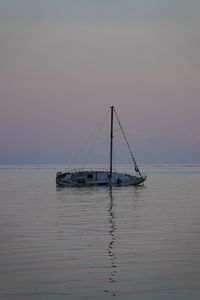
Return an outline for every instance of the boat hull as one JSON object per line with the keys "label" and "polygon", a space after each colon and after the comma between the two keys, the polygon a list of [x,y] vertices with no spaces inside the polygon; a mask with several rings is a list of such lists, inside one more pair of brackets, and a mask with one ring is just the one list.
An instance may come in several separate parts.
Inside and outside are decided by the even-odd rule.
{"label": "boat hull", "polygon": [[[107,171],[81,171],[73,170],[75,171],[65,172],[58,172],[56,175],[56,182],[57,186],[64,187],[79,187],[100,186],[109,186],[110,184],[110,173]],[[112,175],[112,186],[136,186],[140,185],[146,180],[146,176],[142,176],[142,177],[131,175],[123,173],[114,172]]]}

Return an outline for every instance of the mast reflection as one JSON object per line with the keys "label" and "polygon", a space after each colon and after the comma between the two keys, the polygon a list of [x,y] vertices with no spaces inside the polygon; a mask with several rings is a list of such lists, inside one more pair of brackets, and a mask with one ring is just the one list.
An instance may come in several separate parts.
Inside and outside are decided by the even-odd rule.
{"label": "mast reflection", "polygon": [[[116,238],[116,231],[117,229],[115,219],[115,214],[113,209],[114,205],[112,191],[110,191],[109,196],[110,200],[108,208],[109,218],[109,232],[110,240],[108,246],[108,250],[107,248],[109,258],[111,265],[111,270],[109,276],[109,283],[112,284],[116,282],[117,268],[117,258],[114,249]],[[109,290],[105,290],[105,292],[109,293],[113,296],[116,296],[116,292],[114,292],[112,287],[111,285]]]}

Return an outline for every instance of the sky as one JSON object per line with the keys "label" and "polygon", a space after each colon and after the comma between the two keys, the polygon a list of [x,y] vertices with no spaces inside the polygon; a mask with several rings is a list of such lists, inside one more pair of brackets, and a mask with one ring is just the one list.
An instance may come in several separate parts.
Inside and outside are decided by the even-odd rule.
{"label": "sky", "polygon": [[[72,161],[111,105],[114,105],[136,158],[139,163],[200,163],[200,4],[200,0],[22,0],[0,0],[0,164],[56,163],[67,164]],[[90,142],[95,145],[92,150],[85,151],[89,163],[102,163],[107,160],[109,143],[109,121],[105,121],[100,142]],[[115,124],[114,129],[116,156],[118,163],[129,163],[129,156],[124,148],[125,144],[121,142],[117,124]],[[75,162],[82,163],[84,154],[80,154]]]}

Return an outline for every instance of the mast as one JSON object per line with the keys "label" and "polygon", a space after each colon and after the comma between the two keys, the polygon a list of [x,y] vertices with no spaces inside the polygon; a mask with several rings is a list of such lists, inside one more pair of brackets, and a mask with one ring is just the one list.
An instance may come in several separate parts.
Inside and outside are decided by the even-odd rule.
{"label": "mast", "polygon": [[112,185],[112,167],[113,151],[113,116],[114,106],[112,106],[110,107],[111,111],[111,123],[110,138],[110,172],[109,183],[111,187]]}

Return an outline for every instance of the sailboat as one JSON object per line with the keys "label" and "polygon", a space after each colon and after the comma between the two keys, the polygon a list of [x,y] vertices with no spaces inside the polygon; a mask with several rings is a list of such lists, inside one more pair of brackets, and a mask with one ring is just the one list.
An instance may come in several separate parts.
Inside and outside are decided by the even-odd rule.
{"label": "sailboat", "polygon": [[[56,177],[56,182],[57,186],[62,187],[77,187],[84,186],[88,187],[93,186],[137,186],[143,184],[147,177],[147,176],[141,173],[134,157],[131,149],[123,129],[120,122],[114,106],[110,106],[110,118],[111,122],[110,129],[110,149],[109,168],[108,170],[86,169],[81,169],[67,170],[63,172],[57,172]],[[114,115],[115,115],[127,145],[130,152],[134,167],[134,174],[123,173],[119,172],[113,171],[113,119]]]}

